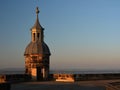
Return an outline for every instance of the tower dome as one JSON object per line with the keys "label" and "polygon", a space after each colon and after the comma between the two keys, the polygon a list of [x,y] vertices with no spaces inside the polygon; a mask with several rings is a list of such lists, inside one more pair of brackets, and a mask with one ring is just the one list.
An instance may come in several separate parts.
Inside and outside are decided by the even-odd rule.
{"label": "tower dome", "polygon": [[30,42],[26,48],[25,51],[24,55],[35,54],[45,54],[50,55],[50,51],[47,45],[47,43],[46,45],[43,41],[42,43],[38,42]]}

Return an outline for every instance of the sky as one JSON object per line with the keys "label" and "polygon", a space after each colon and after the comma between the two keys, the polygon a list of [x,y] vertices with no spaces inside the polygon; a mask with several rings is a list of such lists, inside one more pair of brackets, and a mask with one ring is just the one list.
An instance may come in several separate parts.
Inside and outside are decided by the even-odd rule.
{"label": "sky", "polygon": [[39,20],[41,24],[45,29],[44,36],[45,34],[45,41],[49,47],[51,52],[50,61],[50,69],[53,70],[109,70],[120,70],[120,0],[0,0],[0,69],[5,68],[24,68],[24,52],[26,47],[31,40],[31,35],[30,28],[34,25],[36,18],[35,10],[38,5],[40,11],[39,16]]}

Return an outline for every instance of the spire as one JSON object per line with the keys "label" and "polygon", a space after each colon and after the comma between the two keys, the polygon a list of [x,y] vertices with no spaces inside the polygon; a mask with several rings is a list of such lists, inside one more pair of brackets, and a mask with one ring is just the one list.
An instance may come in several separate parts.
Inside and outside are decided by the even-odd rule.
{"label": "spire", "polygon": [[37,20],[39,24],[38,13],[39,15],[39,9],[40,8],[36,7],[36,22]]}
{"label": "spire", "polygon": [[44,30],[44,28],[42,28],[42,26],[40,24],[38,16],[39,12],[39,10],[37,6],[36,9],[36,21],[33,27],[32,26],[32,30],[34,28]]}

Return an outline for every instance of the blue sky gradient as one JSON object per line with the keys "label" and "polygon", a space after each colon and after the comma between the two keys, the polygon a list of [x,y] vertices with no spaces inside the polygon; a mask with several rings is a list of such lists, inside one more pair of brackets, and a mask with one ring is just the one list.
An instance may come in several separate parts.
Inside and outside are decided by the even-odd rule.
{"label": "blue sky gradient", "polygon": [[0,56],[0,68],[12,68],[14,67],[19,68],[24,67],[24,56],[23,56],[25,48],[31,40],[31,37],[30,28],[34,25],[36,17],[35,10],[37,5],[38,6],[40,10],[39,19],[41,24],[45,29],[45,41],[48,45],[52,53],[51,58],[50,68],[53,70],[58,69],[68,69],[91,70],[119,70],[120,68],[120,4],[120,0],[6,0],[0,0]]}

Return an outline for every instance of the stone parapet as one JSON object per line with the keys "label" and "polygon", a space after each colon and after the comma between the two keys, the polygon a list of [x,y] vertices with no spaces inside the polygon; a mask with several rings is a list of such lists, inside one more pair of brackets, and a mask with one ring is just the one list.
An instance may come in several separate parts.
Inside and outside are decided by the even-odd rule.
{"label": "stone parapet", "polygon": [[[11,83],[18,82],[22,82],[30,80],[30,76],[26,74],[7,74],[5,75],[0,75],[0,83],[9,83],[7,82]],[[1,90],[1,89],[0,88],[0,90]]]}

